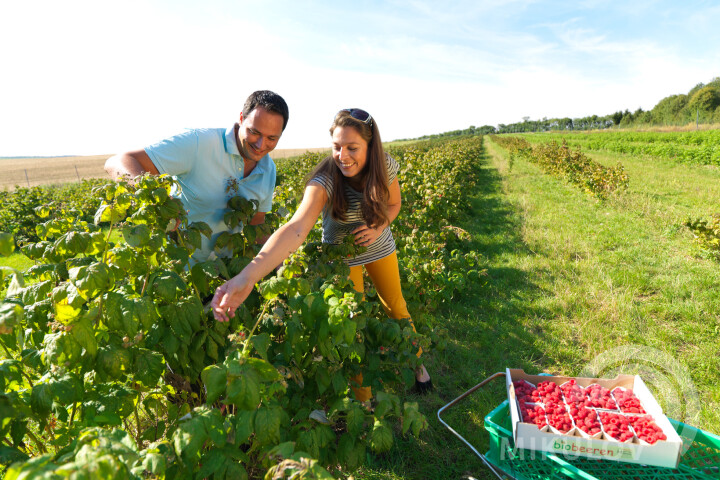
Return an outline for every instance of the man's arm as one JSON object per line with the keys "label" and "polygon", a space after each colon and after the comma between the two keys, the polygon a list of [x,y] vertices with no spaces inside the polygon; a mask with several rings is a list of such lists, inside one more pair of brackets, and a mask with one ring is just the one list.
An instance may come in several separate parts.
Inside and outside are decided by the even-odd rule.
{"label": "man's arm", "polygon": [[158,175],[159,171],[145,151],[146,150],[137,150],[115,155],[107,159],[104,167],[106,171],[114,180],[127,175],[132,179],[146,172],[150,173],[154,175]]}

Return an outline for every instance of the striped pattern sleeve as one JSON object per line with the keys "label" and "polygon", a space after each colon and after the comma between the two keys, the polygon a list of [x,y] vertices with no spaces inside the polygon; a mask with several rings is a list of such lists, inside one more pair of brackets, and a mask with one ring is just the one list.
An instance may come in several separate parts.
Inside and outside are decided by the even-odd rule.
{"label": "striped pattern sleeve", "polygon": [[392,184],[397,177],[399,170],[399,165],[397,161],[392,157],[388,154],[386,154],[386,161],[388,176],[388,184]]}

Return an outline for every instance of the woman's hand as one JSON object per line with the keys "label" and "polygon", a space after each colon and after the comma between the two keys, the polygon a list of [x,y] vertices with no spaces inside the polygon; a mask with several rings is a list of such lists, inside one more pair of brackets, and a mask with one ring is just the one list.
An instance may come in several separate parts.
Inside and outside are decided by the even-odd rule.
{"label": "woman's hand", "polygon": [[352,231],[355,236],[355,244],[366,247],[376,241],[381,234],[385,227],[384,224],[376,228],[373,228],[367,225],[360,226]]}
{"label": "woman's hand", "polygon": [[234,316],[237,309],[250,294],[255,284],[246,281],[241,275],[237,275],[224,284],[217,288],[210,305],[213,311],[214,316],[217,321],[223,322],[227,321]]}

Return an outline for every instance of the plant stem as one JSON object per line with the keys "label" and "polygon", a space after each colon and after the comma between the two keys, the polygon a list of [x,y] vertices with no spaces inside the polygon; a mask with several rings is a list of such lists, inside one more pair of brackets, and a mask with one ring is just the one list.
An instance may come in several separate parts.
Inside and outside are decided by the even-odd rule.
{"label": "plant stem", "polygon": [[4,343],[0,343],[3,347],[3,348],[8,356],[8,358],[14,359],[14,357],[7,347]]}
{"label": "plant stem", "polygon": [[140,294],[141,297],[144,296],[145,291],[147,287],[148,281],[150,275],[150,271],[148,271],[145,276],[144,280],[143,281],[143,285]]}
{"label": "plant stem", "polygon": [[140,432],[141,428],[140,427],[140,422],[137,405],[141,398],[140,394],[139,397],[138,402],[134,402],[134,415],[136,423],[136,431],[137,435],[136,442],[138,444],[138,448],[142,449],[141,443]]}
{"label": "plant stem", "polygon": [[107,263],[107,255],[111,233],[112,233],[115,223],[116,222],[111,222],[110,227],[107,234],[105,248],[103,252],[103,257],[102,261],[103,263]]}
{"label": "plant stem", "polygon": [[130,433],[134,440],[138,449],[142,451],[142,447],[141,447],[139,438],[137,434],[134,435],[132,430],[129,425],[127,419],[123,419],[123,423],[127,432]]}
{"label": "plant stem", "polygon": [[250,333],[245,341],[242,352],[243,356],[247,349],[250,342],[249,342],[260,322],[267,310],[271,301],[265,303],[262,311],[258,317]]}
{"label": "plant stem", "polygon": [[30,438],[36,445],[38,449],[41,453],[47,453],[47,450],[42,442],[35,435],[32,431],[28,430],[27,429],[27,434]]}
{"label": "plant stem", "polygon": [[73,403],[73,406],[71,414],[68,425],[68,431],[72,426],[72,425],[77,408],[77,403]]}

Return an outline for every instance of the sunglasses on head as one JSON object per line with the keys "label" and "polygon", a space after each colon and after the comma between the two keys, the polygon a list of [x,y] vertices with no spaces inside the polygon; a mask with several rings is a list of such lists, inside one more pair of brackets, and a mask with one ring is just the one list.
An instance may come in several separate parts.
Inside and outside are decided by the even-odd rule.
{"label": "sunglasses on head", "polygon": [[348,109],[344,109],[340,112],[348,112],[351,117],[368,125],[372,126],[373,119],[369,113],[361,109],[357,108],[352,108]]}

